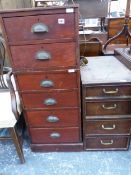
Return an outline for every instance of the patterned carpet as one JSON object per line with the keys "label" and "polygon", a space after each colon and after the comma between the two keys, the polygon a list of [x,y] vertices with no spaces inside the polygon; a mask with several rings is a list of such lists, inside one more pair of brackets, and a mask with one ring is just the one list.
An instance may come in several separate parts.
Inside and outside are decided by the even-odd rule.
{"label": "patterned carpet", "polygon": [[26,163],[24,164],[20,164],[16,153],[13,144],[10,143],[12,142],[0,142],[0,175],[131,175],[131,149],[129,149],[129,151],[97,151],[84,152],[60,153],[35,153],[30,150],[28,142],[25,139],[23,147],[26,161]]}

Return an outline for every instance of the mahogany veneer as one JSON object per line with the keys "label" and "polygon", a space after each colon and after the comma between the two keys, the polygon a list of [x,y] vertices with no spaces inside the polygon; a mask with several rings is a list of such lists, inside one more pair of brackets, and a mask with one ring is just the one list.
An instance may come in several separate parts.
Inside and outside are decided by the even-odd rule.
{"label": "mahogany veneer", "polygon": [[78,6],[62,6],[64,7],[25,9],[13,11],[0,12],[1,18],[1,26],[2,26],[5,39],[17,85],[23,104],[26,122],[28,128],[31,145],[31,149],[34,151],[78,151],[83,150],[83,146],[81,132],[81,117],[80,113],[81,109],[80,100],[80,80],[79,55],[78,32]]}
{"label": "mahogany veneer", "polygon": [[[36,40],[46,40],[60,39],[71,38],[75,39],[75,37],[74,26],[77,25],[75,20],[76,16],[75,17],[74,13],[66,13],[66,7],[64,8],[57,8],[53,9],[49,8],[45,9],[31,9],[27,11],[17,11],[17,13],[13,14],[12,18],[4,18],[3,20],[4,24],[6,27],[6,32],[8,37],[8,41],[11,42],[29,41]],[[47,33],[43,35],[43,33],[35,33],[35,34],[31,31],[31,27],[36,23],[43,23],[47,25],[48,27],[49,28]],[[64,25],[60,25],[60,23],[61,22],[57,21],[61,19],[64,19]],[[17,14],[18,12],[18,16]]]}
{"label": "mahogany veneer", "polygon": [[[14,69],[18,70],[27,69],[42,69],[47,68],[45,69],[60,67],[67,67],[76,65],[77,63],[75,57],[76,59],[76,44],[74,43],[51,43],[49,44],[30,45],[18,46],[11,46],[10,48],[12,57],[13,65]],[[36,55],[39,51],[43,51],[49,53],[50,55],[50,59],[40,60],[37,59],[37,55]],[[24,54],[21,54],[22,53]]]}

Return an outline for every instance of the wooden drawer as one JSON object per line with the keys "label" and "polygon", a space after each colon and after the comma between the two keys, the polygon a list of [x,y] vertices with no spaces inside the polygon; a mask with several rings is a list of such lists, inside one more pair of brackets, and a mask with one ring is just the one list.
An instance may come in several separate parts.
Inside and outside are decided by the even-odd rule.
{"label": "wooden drawer", "polygon": [[79,125],[80,116],[79,109],[75,109],[71,108],[73,109],[66,109],[50,110],[34,111],[26,111],[26,117],[27,123],[29,126],[30,127],[62,127],[75,127]]}
{"label": "wooden drawer", "polygon": [[43,90],[63,89],[75,89],[79,87],[80,86],[78,80],[80,78],[79,71],[74,72],[70,73],[67,69],[66,71],[49,72],[45,72],[28,74],[18,74],[16,75],[19,88],[21,91],[36,90],[42,91]]}
{"label": "wooden drawer", "polygon": [[57,91],[59,92],[54,92],[38,93],[22,93],[22,100],[23,98],[24,107],[28,109],[29,108],[50,108],[67,107],[77,107],[79,106],[79,102],[78,91],[65,91],[67,92]]}
{"label": "wooden drawer", "polygon": [[89,120],[84,122],[84,134],[85,136],[92,135],[96,135],[100,134],[98,135],[105,134],[130,134],[131,122],[131,120]]}
{"label": "wooden drawer", "polygon": [[117,96],[115,97],[124,96],[131,96],[131,86],[129,85],[119,86],[115,85],[117,86],[106,86],[102,85],[102,86],[89,87],[85,87],[85,98],[88,99],[88,97],[109,97],[113,96],[113,97]]}
{"label": "wooden drawer", "polygon": [[129,143],[129,136],[104,136],[106,137],[102,136],[98,136],[100,137],[90,137],[86,138],[85,143],[85,150],[113,150],[117,149],[120,150],[124,150],[128,149]]}
{"label": "wooden drawer", "polygon": [[4,22],[4,23],[8,37],[8,41],[10,42],[23,41],[41,40],[45,40],[47,39],[51,40],[55,39],[59,40],[65,38],[74,38],[75,23],[74,14],[75,13],[67,13],[69,14],[64,13],[66,14],[61,14],[45,15],[27,16],[23,17],[3,18]]}
{"label": "wooden drawer", "polygon": [[52,44],[44,44],[34,45],[16,46],[12,46],[11,48],[11,52],[12,56],[13,66],[15,70],[28,69],[41,69],[45,68],[47,69],[56,67],[60,67],[77,66],[76,57],[75,43],[54,43]]}
{"label": "wooden drawer", "polygon": [[58,129],[52,128],[48,128],[42,129],[44,128],[35,129],[37,128],[30,128],[30,131],[32,143],[49,143],[47,144],[51,143],[55,144],[56,143],[66,143],[79,142],[80,140],[80,135],[79,128],[75,127],[71,128],[56,128]]}
{"label": "wooden drawer", "polygon": [[95,115],[95,116],[98,115],[96,116],[103,115],[118,115],[131,114],[131,101],[102,101],[96,102],[92,101],[94,102],[86,102],[85,105],[85,114],[89,116],[92,115],[90,116]]}

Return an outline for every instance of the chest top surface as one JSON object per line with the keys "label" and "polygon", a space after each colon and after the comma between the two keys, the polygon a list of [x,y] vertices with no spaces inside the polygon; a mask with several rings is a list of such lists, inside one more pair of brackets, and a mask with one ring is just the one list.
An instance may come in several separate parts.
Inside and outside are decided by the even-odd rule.
{"label": "chest top surface", "polygon": [[131,71],[127,68],[114,56],[101,56],[97,57],[87,57],[88,61],[88,63],[87,65],[80,68],[81,76],[81,80],[83,85],[89,84],[104,83],[122,83],[131,82]]}

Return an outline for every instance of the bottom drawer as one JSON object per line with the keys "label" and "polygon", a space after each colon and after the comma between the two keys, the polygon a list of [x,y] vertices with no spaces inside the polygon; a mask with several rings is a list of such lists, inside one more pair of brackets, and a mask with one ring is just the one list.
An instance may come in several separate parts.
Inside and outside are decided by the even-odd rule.
{"label": "bottom drawer", "polygon": [[74,127],[70,128],[43,128],[45,129],[41,128],[30,128],[31,139],[32,143],[40,143],[38,144],[42,143],[46,144],[51,143],[67,143],[80,142],[80,129],[77,127]]}
{"label": "bottom drawer", "polygon": [[127,136],[100,136],[96,137],[88,137],[85,139],[84,148],[86,150],[118,150],[116,149],[120,150],[124,150],[128,149],[129,143],[129,138],[131,137]]}

